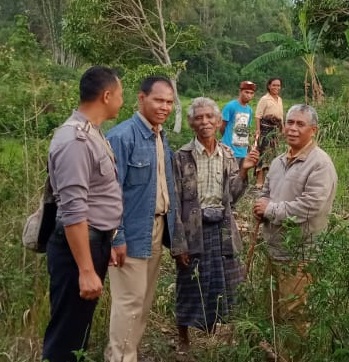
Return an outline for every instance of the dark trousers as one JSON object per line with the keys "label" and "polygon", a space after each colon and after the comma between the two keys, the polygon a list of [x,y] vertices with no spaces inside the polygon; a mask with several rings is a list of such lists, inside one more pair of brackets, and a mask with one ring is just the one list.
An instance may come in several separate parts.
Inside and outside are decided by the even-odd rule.
{"label": "dark trousers", "polygon": [[[47,255],[48,269],[50,276],[50,294],[51,318],[45,333],[43,349],[43,360],[47,360],[50,362],[77,362],[74,351],[86,350],[92,323],[93,316],[97,303],[98,299],[91,301],[80,298],[79,293],[79,274],[77,265],[73,257],[66,239],[64,229],[61,223],[58,223],[54,232],[50,239],[47,248]],[[110,256],[112,232],[102,232],[90,227],[89,232],[91,253],[96,272],[103,282],[105,277]]]}

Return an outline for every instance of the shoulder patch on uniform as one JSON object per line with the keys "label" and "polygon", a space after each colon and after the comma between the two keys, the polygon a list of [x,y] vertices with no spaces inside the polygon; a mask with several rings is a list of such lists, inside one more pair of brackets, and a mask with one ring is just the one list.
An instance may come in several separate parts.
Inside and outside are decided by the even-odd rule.
{"label": "shoulder patch on uniform", "polygon": [[75,128],[76,132],[76,139],[82,141],[86,141],[87,137],[86,130],[82,127],[79,125],[78,124]]}
{"label": "shoulder patch on uniform", "polygon": [[89,122],[86,121],[85,124],[82,124],[82,122],[75,119],[69,119],[60,127],[72,127],[75,131],[75,137],[77,140],[86,141],[87,137],[87,133],[89,132],[89,126],[90,128]]}

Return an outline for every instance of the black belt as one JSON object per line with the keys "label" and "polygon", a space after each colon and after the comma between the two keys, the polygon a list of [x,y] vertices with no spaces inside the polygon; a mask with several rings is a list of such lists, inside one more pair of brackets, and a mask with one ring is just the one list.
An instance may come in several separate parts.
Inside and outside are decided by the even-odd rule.
{"label": "black belt", "polygon": [[[113,239],[115,238],[117,233],[117,229],[104,230],[100,230],[90,225],[88,225],[88,229],[97,234],[103,237],[109,238],[109,237]],[[56,219],[56,228],[62,227],[63,228],[64,228],[63,223],[62,225],[61,219],[62,218],[58,217]]]}

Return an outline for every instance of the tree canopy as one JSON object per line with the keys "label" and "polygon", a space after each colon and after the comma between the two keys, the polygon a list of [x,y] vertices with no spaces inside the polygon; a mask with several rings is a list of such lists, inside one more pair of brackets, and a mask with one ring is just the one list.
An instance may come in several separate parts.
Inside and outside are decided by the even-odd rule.
{"label": "tree canopy", "polygon": [[323,48],[335,58],[346,59],[349,57],[349,48],[345,36],[345,31],[349,29],[349,2],[346,0],[296,0],[297,10],[302,8],[306,9],[310,25],[318,31],[325,26],[323,37]]}
{"label": "tree canopy", "polygon": [[[0,42],[4,45],[13,27],[15,13],[28,16],[30,30],[36,37],[41,47],[50,53],[54,62],[72,67],[94,63],[103,63],[118,67],[122,73],[132,72],[143,65],[168,67],[177,83],[179,93],[191,96],[227,93],[236,95],[238,83],[247,76],[259,85],[260,90],[268,77],[281,76],[284,82],[284,95],[299,97],[304,86],[304,74],[297,61],[288,56],[285,46],[296,56],[295,44],[287,43],[286,38],[298,41],[297,49],[306,52],[304,47],[316,44],[316,57],[314,61],[317,77],[328,95],[338,92],[336,82],[343,79],[342,74],[345,64],[337,61],[349,59],[349,51],[345,33],[349,28],[349,6],[347,0],[253,0],[249,1],[229,0],[182,0],[176,1],[158,0],[23,0],[11,3],[5,0],[0,0],[1,13],[0,18],[1,29]],[[255,59],[262,59],[281,52],[281,34],[283,37],[283,60],[279,58],[247,73],[241,71]],[[300,26],[299,13],[305,10],[308,29],[304,32]],[[280,34],[266,41],[260,34]],[[315,43],[317,34],[321,34],[321,39]]]}

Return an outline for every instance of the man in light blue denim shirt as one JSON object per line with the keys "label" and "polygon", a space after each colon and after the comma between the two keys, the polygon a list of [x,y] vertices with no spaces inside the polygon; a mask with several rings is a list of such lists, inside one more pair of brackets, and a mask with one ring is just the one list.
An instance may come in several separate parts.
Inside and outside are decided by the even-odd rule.
{"label": "man in light blue denim shirt", "polygon": [[159,271],[163,243],[169,247],[172,240],[174,225],[174,184],[172,172],[172,152],[169,147],[162,126],[172,111],[174,95],[172,84],[169,79],[162,77],[148,77],[142,83],[138,96],[139,110],[129,119],[114,127],[107,136],[116,156],[119,180],[123,190],[124,204],[123,220],[112,248],[112,260],[115,266],[110,266],[109,271],[112,300],[110,323],[111,362],[137,362],[137,349],[145,329],[147,316],[151,307]]}

